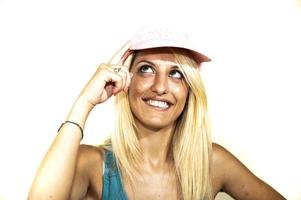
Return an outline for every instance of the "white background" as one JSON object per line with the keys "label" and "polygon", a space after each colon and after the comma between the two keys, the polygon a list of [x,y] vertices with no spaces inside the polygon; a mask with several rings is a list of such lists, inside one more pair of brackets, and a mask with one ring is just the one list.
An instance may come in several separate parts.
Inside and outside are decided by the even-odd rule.
{"label": "white background", "polygon": [[[301,0],[245,0],[163,1],[156,0],[148,1],[102,1],[54,0],[50,1],[32,0],[0,0],[0,135],[0,199],[25,199],[33,177],[42,158],[56,134],[57,129],[66,116],[74,100],[101,62],[106,62],[117,49],[142,26],[152,24],[170,24],[185,29],[189,34],[196,45],[204,49],[205,54],[212,58],[213,62],[204,64],[201,72],[207,91],[214,141],[226,147],[258,176],[267,182],[289,199],[301,199],[301,163],[300,158],[301,148],[300,144],[301,124],[300,116],[301,110],[301,55]],[[95,107],[87,121],[83,143],[98,144],[110,132],[114,118],[112,114],[112,101]]]}

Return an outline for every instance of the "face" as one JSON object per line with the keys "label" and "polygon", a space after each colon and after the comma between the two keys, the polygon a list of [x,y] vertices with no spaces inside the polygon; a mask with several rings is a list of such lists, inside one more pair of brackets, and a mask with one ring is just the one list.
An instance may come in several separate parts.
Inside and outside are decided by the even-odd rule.
{"label": "face", "polygon": [[139,51],[136,56],[131,68],[133,75],[130,88],[129,89],[129,98],[130,106],[134,116],[136,123],[140,124],[149,129],[155,130],[174,125],[184,108],[188,94],[189,88],[179,67],[175,60],[175,58],[173,54],[165,48],[159,48],[155,49],[151,49]]}

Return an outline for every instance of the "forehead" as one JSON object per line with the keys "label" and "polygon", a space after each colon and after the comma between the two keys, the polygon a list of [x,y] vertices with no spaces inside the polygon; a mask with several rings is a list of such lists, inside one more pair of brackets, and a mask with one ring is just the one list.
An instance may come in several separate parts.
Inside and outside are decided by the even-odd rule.
{"label": "forehead", "polygon": [[175,55],[169,50],[171,49],[165,48],[152,48],[154,49],[149,49],[141,50],[137,51],[136,55],[135,56],[135,62],[138,62],[142,60],[161,60],[175,62]]}

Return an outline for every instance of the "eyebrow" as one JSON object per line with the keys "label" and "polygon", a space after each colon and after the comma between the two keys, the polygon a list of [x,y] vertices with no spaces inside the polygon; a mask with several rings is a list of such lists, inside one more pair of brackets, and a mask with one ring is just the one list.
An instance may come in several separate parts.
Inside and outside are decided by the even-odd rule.
{"label": "eyebrow", "polygon": [[[136,63],[138,64],[142,62],[144,62],[154,66],[158,66],[156,64],[150,61],[146,60],[142,60]],[[181,68],[177,65],[174,65],[170,67],[173,69],[179,69]]]}

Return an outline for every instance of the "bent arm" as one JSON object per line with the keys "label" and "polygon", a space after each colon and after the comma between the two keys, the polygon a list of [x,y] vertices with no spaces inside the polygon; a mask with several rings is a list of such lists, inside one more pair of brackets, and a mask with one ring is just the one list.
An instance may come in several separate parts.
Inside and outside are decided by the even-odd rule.
{"label": "bent arm", "polygon": [[[39,199],[39,200],[46,199],[68,199],[70,195],[74,177],[77,159],[78,150],[80,145],[81,135],[80,129],[76,126],[72,124],[67,123],[61,128],[40,165],[33,182],[29,194],[28,199],[32,200]],[[77,100],[73,105],[71,110],[68,115],[66,119],[78,123],[81,127],[85,127],[84,126],[92,107],[83,103]],[[85,191],[88,186],[88,180],[82,179],[81,189],[80,187],[77,195],[84,195]]]}
{"label": "bent arm", "polygon": [[233,155],[225,149],[219,145],[214,144],[213,148],[214,154],[213,162],[215,166],[214,169],[219,174],[221,182],[222,187],[222,191],[225,192],[234,198],[238,200],[259,200],[263,199],[268,200],[286,200],[283,196],[270,186],[266,183],[257,177],[246,167]]}
{"label": "bent arm", "polygon": [[[79,128],[73,124],[67,123],[60,130],[39,167],[38,171],[32,184],[29,194],[28,199],[32,200],[55,199],[69,199],[70,195],[74,199],[81,199],[85,197],[89,188],[90,190],[88,196],[92,193],[92,195],[97,196],[98,192],[92,192],[99,185],[98,180],[94,179],[91,183],[91,177],[97,177],[95,174],[91,175],[91,170],[89,170],[89,159],[83,154],[78,155],[81,136],[81,132]],[[128,69],[131,62],[132,56],[130,56],[122,66],[120,62],[124,54],[129,48],[131,44],[128,41],[113,57],[108,64],[101,64],[84,88],[75,102],[66,119],[77,123],[83,128],[87,119],[89,114],[95,105],[102,103],[109,99],[113,94],[117,94],[122,91],[127,91],[131,81]],[[123,73],[115,73],[113,68],[117,66],[123,69]],[[87,187],[92,184],[92,189]],[[101,163],[101,159],[97,160]],[[97,176],[101,178],[101,174]],[[96,168],[94,171],[98,171]],[[90,159],[94,160],[98,159]]]}

